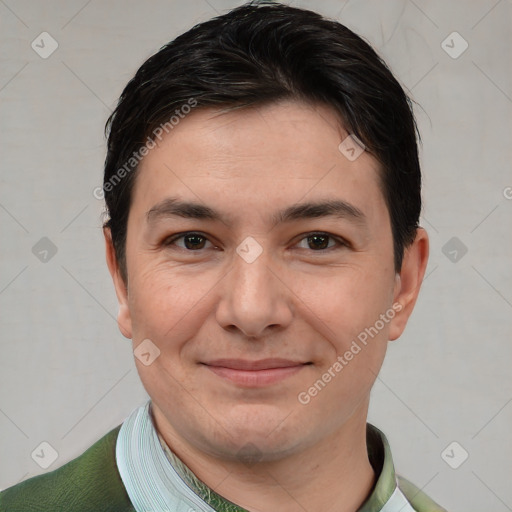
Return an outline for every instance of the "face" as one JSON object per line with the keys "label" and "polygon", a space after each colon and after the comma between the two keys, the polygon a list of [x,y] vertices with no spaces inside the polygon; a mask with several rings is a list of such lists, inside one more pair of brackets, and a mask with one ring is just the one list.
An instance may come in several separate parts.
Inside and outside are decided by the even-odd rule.
{"label": "face", "polygon": [[390,220],[379,182],[379,163],[366,152],[351,162],[337,147],[347,134],[330,108],[285,102],[221,114],[208,108],[191,112],[143,158],[136,178],[128,221],[126,251],[128,289],[123,286],[107,236],[107,251],[120,305],[119,326],[125,336],[132,339],[134,350],[143,342],[161,352],[149,365],[135,359],[142,382],[152,400],[158,428],[211,455],[235,459],[249,442],[256,446],[262,459],[275,459],[304,449],[343,429],[350,422],[365,423],[369,392],[382,363],[388,340],[399,337],[413,306],[426,262],[426,244],[424,236],[423,251],[406,253],[402,276],[395,274]]}

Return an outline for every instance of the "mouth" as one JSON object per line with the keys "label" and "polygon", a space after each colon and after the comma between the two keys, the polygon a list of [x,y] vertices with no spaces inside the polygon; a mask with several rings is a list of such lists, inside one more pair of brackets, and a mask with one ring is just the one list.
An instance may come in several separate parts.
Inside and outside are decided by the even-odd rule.
{"label": "mouth", "polygon": [[258,387],[267,386],[283,380],[299,372],[307,366],[313,364],[310,362],[306,362],[275,358],[254,361],[238,359],[218,359],[205,363],[201,363],[210,371],[222,378],[244,387]]}

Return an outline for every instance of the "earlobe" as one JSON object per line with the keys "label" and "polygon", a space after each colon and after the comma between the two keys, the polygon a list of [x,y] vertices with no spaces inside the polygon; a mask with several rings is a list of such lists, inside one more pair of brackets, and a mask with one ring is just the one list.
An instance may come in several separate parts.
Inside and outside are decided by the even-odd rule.
{"label": "earlobe", "polygon": [[132,329],[130,312],[128,302],[128,291],[125,283],[121,275],[112,240],[110,228],[104,227],[103,231],[105,239],[106,256],[106,260],[114,285],[119,307],[117,318],[118,326],[122,334],[128,339],[132,339]]}
{"label": "earlobe", "polygon": [[427,265],[429,253],[429,241],[427,233],[423,228],[418,228],[415,239],[411,245],[405,249],[402,265],[399,275],[396,276],[394,299],[393,303],[401,305],[398,312],[390,323],[389,340],[396,340],[403,332],[415,305],[421,286]]}

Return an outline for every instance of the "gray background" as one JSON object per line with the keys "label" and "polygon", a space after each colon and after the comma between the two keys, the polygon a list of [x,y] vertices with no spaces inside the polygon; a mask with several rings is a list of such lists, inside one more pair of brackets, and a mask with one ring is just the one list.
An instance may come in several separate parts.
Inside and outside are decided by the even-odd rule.
{"label": "gray background", "polygon": [[[101,183],[105,150],[102,128],[122,89],[143,61],[168,41],[194,24],[242,3],[224,0],[164,1],[36,1],[0,0],[0,167],[0,324],[2,328],[0,370],[0,489],[45,471],[30,456],[46,440],[59,454],[49,471],[74,458],[148,398],[138,378],[129,342],[119,333],[116,322],[117,302],[105,261],[101,226],[103,203],[92,194]],[[511,344],[512,324],[512,187],[512,80],[510,63],[512,43],[512,4],[509,0],[447,1],[361,1],[295,1],[286,3],[315,9],[340,21],[367,39],[381,54],[418,104],[416,114],[423,139],[424,211],[422,222],[431,236],[431,258],[417,308],[402,338],[391,343],[387,359],[374,389],[369,421],[380,427],[389,437],[397,470],[451,511],[512,511],[512,445],[510,438],[512,411]],[[55,52],[43,59],[31,46],[32,40],[41,47],[41,32],[48,32],[59,44]],[[470,46],[460,55],[464,43],[458,36],[446,38],[455,30]],[[45,52],[52,48],[44,35]]]}

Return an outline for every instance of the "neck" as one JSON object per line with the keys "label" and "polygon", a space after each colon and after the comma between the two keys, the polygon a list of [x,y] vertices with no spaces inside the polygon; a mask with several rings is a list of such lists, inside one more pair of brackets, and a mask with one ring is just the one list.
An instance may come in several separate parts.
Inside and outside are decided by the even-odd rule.
{"label": "neck", "polygon": [[154,415],[155,426],[170,448],[203,483],[228,500],[252,512],[278,510],[283,512],[335,510],[339,512],[352,512],[357,511],[371,493],[376,481],[375,473],[369,461],[366,440],[367,402],[339,430],[302,451],[276,461],[247,464],[236,461],[217,458],[204,453],[182,439],[165,423],[157,410]]}

